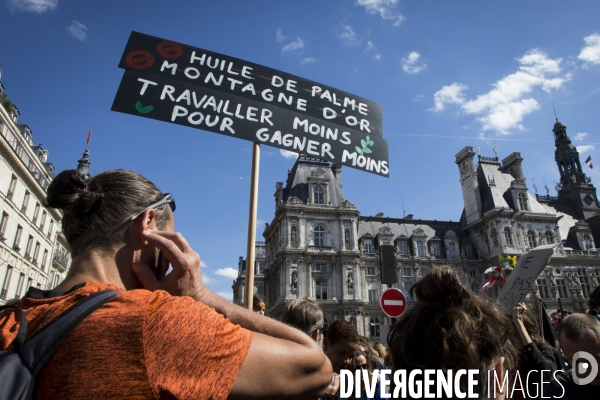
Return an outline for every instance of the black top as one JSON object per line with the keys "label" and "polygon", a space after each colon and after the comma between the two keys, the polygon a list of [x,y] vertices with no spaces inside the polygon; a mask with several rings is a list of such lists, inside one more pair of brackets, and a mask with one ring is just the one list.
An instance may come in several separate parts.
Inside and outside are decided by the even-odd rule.
{"label": "black top", "polygon": [[555,398],[560,398],[563,400],[596,400],[600,399],[600,386],[584,385],[577,385],[573,380],[571,370],[567,370],[566,372],[562,372],[556,373],[556,379],[552,378],[549,384],[544,385],[543,395],[546,397]]}

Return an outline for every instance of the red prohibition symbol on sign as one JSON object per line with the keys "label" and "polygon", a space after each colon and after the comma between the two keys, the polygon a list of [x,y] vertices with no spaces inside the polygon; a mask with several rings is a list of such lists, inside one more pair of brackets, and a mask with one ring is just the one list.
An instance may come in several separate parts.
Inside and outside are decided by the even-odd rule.
{"label": "red prohibition symbol on sign", "polygon": [[406,309],[407,305],[406,297],[399,289],[395,288],[390,288],[384,291],[380,299],[380,304],[383,311],[386,314],[390,317],[395,318],[401,316]]}
{"label": "red prohibition symbol on sign", "polygon": [[154,63],[154,57],[148,52],[144,50],[134,50],[127,54],[125,61],[129,66],[135,69],[142,70],[151,67]]}
{"label": "red prohibition symbol on sign", "polygon": [[170,41],[163,41],[157,45],[156,49],[159,54],[165,58],[170,59],[174,59],[179,57],[183,54],[183,50],[180,44]]}

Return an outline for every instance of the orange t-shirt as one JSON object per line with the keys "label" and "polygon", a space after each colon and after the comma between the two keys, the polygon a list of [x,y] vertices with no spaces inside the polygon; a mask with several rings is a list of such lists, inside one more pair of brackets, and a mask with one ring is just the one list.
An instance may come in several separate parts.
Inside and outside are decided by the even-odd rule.
{"label": "orange t-shirt", "polygon": [[[79,300],[95,292],[110,289],[122,292],[91,314],[76,327],[54,354],[42,372],[36,394],[36,399],[95,399],[116,398],[139,399],[223,399],[227,398],[251,344],[251,332],[233,324],[213,309],[188,297],[172,296],[163,291],[132,290],[127,292],[113,285],[88,282],[63,293],[33,289],[19,303],[26,315],[28,325],[27,336],[31,335]],[[16,335],[19,326],[14,312],[7,311],[0,315],[0,350],[6,350]]]}

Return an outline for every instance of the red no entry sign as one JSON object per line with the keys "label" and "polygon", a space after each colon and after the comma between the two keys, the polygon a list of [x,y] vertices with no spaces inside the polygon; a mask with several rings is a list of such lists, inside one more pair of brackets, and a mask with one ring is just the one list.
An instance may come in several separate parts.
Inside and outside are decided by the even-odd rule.
{"label": "red no entry sign", "polygon": [[390,288],[383,292],[381,297],[380,302],[381,307],[385,314],[393,318],[401,316],[406,309],[407,303],[405,295],[398,289],[394,288]]}

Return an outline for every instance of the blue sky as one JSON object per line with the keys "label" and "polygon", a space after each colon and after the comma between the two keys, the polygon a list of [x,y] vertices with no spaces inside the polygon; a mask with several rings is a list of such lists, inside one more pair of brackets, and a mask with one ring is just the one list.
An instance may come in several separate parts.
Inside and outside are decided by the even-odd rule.
{"label": "blue sky", "polygon": [[[583,167],[596,185],[600,180],[599,102],[600,98],[600,3],[593,1],[467,1],[349,0],[307,1],[146,1],[0,0],[0,23],[4,34],[0,46],[2,81],[21,114],[21,121],[31,127],[36,142],[44,144],[57,171],[75,167],[84,150],[87,130],[93,124],[91,147],[92,173],[114,168],[134,169],[177,198],[176,229],[183,233],[202,259],[206,286],[230,298],[232,277],[239,256],[245,256],[251,155],[251,143],[212,133],[109,111],[123,71],[116,67],[132,30],[237,57],[325,84],[383,104],[383,134],[390,146],[390,179],[347,168],[342,171],[345,196],[365,215],[403,216],[402,204],[415,218],[458,221],[463,208],[458,173],[453,156],[465,146],[480,146],[483,155],[493,156],[494,144],[501,159],[516,150],[521,153],[531,194],[534,182],[545,195],[544,180],[553,196],[557,174],[551,128],[554,122],[553,106],[580,151],[582,162],[590,154],[598,166],[593,170]],[[262,146],[258,219],[263,223],[273,218],[275,182],[284,180],[295,159],[283,155],[278,149]]]}

